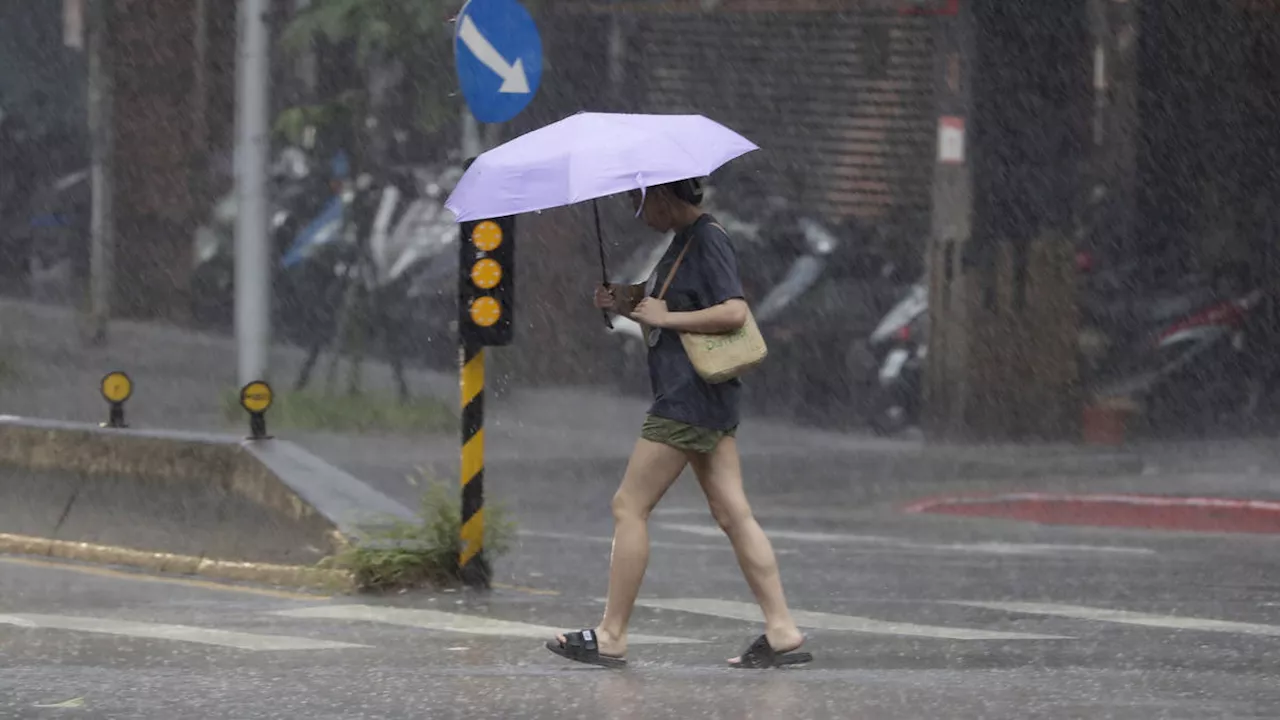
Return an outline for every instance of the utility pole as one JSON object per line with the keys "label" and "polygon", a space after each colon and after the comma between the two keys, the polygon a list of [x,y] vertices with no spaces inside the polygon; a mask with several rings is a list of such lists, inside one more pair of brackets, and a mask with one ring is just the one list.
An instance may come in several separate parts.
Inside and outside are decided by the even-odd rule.
{"label": "utility pole", "polygon": [[110,61],[109,38],[110,0],[89,0],[88,47],[88,119],[92,146],[91,193],[90,311],[86,338],[91,345],[103,345],[107,340],[113,290],[115,243],[113,205],[113,172],[114,126],[111,100],[113,95],[112,66]]}
{"label": "utility pole", "polygon": [[462,133],[461,149],[464,161],[478,156],[484,151],[480,125],[465,104],[461,111]]}
{"label": "utility pole", "polygon": [[267,16],[269,0],[240,0],[239,11],[237,77],[235,179],[238,210],[236,232],[235,267],[235,308],[239,381],[241,385],[266,379],[271,331],[270,295],[272,262],[268,239],[267,157],[269,150],[268,120],[270,64],[268,54]]}
{"label": "utility pole", "polygon": [[996,0],[970,0],[946,4],[945,17],[939,18],[935,72],[938,137],[934,182],[929,301],[930,322],[925,423],[929,436],[955,440],[1059,440],[1071,438],[1079,431],[1076,288],[1074,265],[1075,204],[1079,195],[1078,164],[1087,145],[1092,53],[1085,3],[1074,0],[1038,0],[1033,6]]}

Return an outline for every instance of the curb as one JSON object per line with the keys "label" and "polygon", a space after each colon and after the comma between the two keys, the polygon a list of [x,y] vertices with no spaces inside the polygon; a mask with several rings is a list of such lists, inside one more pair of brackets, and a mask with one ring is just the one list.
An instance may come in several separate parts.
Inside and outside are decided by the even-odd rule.
{"label": "curb", "polygon": [[[128,479],[123,486],[108,486],[144,498],[150,494],[167,495],[165,511],[178,513],[175,518],[219,538],[202,544],[154,542],[145,533],[112,537],[115,546],[83,541],[101,537],[91,524],[63,528],[80,492],[53,487],[32,506],[46,513],[10,529],[29,534],[0,533],[0,552],[132,567],[156,572],[336,592],[358,591],[354,573],[327,565],[334,556],[357,545],[369,528],[396,519],[415,519],[413,512],[398,502],[290,442],[269,439],[250,442],[234,436],[155,429],[111,429],[83,424],[0,415],[0,468],[68,472],[82,476],[86,483],[104,475]],[[237,527],[199,514],[184,516],[189,504],[172,504],[191,488],[234,499],[265,511],[269,530],[246,541],[233,540]],[[267,554],[262,551],[281,548],[281,541],[300,554]],[[0,505],[10,488],[0,481]],[[21,475],[13,487],[23,488]],[[60,534],[66,539],[45,537]]]}
{"label": "curb", "polygon": [[280,586],[343,592],[355,590],[353,575],[346,571],[307,566],[216,560],[194,556],[144,551],[121,547],[0,533],[0,552],[133,567],[168,574],[193,575],[224,580],[252,582]]}

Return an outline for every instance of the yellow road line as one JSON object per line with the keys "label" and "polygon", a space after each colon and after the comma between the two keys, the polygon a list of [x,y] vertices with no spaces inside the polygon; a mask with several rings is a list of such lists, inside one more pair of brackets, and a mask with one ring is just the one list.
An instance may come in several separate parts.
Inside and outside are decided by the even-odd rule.
{"label": "yellow road line", "polygon": [[154,576],[116,570],[50,561],[11,557],[0,557],[0,562],[31,567],[63,570],[102,577],[176,585],[205,589],[258,595],[283,599],[311,601],[329,600],[329,596],[259,588],[194,579]]}

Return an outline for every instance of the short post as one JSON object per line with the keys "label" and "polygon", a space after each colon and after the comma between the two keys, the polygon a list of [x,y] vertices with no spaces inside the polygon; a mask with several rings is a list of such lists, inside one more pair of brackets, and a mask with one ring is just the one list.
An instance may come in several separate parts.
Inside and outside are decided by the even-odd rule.
{"label": "short post", "polygon": [[462,499],[459,565],[462,580],[470,587],[489,588],[491,572],[483,551],[485,521],[483,484],[484,466],[484,444],[483,413],[485,347],[510,345],[514,336],[514,253],[515,227],[513,217],[461,223],[462,241],[460,245],[459,308],[462,429],[461,478]]}
{"label": "short post", "polygon": [[267,432],[265,417],[266,411],[270,408],[273,402],[273,392],[269,384],[263,381],[254,381],[245,385],[240,391],[240,403],[242,407],[250,416],[250,433],[248,440],[263,440],[272,438]]}
{"label": "short post", "polygon": [[127,428],[124,413],[124,404],[132,395],[132,382],[128,375],[121,371],[113,371],[104,376],[100,385],[100,391],[103,397],[109,404],[109,418],[107,422],[101,424],[102,427],[115,428]]}
{"label": "short post", "polygon": [[464,341],[461,353],[461,377],[460,381],[462,429],[461,438],[461,485],[462,495],[459,567],[464,584],[470,587],[488,588],[491,574],[483,549],[485,519],[483,482],[484,476],[484,413],[485,355],[483,346]]}

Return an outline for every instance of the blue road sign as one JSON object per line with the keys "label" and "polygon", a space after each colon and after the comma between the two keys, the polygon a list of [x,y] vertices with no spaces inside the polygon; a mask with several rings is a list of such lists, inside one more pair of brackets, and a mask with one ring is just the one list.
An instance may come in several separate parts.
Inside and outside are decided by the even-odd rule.
{"label": "blue road sign", "polygon": [[542,42],[532,16],[515,0],[469,0],[458,14],[455,39],[455,56],[458,76],[462,92],[474,117],[481,122],[490,123],[504,122],[514,117],[527,106],[539,86],[542,70]]}

